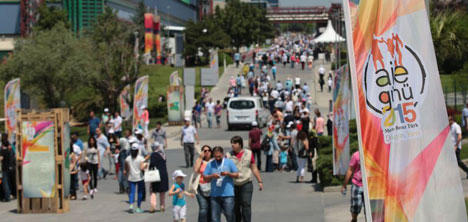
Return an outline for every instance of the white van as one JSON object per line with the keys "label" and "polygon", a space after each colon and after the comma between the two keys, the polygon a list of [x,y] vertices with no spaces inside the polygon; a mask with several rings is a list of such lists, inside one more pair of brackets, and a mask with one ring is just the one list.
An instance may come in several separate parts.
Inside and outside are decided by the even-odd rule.
{"label": "white van", "polygon": [[269,111],[264,107],[260,97],[234,97],[229,100],[227,107],[227,120],[228,130],[230,130],[235,126],[244,126],[251,127],[252,122],[257,121],[259,127],[266,126],[268,119],[270,115]]}

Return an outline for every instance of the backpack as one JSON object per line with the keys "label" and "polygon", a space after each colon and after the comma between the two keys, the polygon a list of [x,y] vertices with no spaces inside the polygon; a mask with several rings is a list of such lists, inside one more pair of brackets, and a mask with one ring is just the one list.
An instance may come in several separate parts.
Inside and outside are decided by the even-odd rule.
{"label": "backpack", "polygon": [[269,152],[270,148],[270,138],[267,136],[266,135],[262,141],[261,145],[261,149],[265,152]]}

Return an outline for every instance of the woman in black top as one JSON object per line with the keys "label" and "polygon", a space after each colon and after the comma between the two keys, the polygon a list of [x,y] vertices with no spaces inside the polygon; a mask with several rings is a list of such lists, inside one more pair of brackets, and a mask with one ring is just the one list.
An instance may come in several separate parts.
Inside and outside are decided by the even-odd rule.
{"label": "woman in black top", "polygon": [[168,182],[168,176],[167,172],[166,161],[167,157],[166,156],[163,148],[163,144],[157,142],[152,143],[153,154],[152,152],[150,158],[149,170],[155,169],[155,168],[159,170],[160,178],[160,182],[154,182],[150,184],[151,192],[151,207],[150,212],[153,213],[156,211],[156,207],[157,203],[156,193],[159,193],[160,201],[160,211],[165,211],[165,192],[169,191]]}

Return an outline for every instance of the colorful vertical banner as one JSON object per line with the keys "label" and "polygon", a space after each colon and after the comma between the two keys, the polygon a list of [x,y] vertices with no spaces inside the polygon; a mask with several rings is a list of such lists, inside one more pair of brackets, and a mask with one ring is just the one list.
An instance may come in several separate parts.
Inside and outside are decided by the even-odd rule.
{"label": "colorful vertical banner", "polygon": [[171,122],[179,122],[183,121],[183,113],[184,109],[183,104],[183,87],[181,86],[169,86],[169,88],[167,92],[167,101],[168,117],[168,121]]}
{"label": "colorful vertical banner", "polygon": [[155,41],[156,53],[156,58],[157,64],[161,64],[161,44],[160,27],[160,16],[155,16],[154,29],[153,29]]}
{"label": "colorful vertical banner", "polygon": [[153,25],[154,15],[150,13],[145,13],[144,17],[145,33],[145,47],[144,54],[150,54],[153,49],[153,43],[154,45],[153,38]]}
{"label": "colorful vertical banner", "polygon": [[55,142],[55,130],[53,121],[24,121],[22,124],[22,152],[23,157],[22,168],[23,193],[25,198],[50,198],[55,196],[55,152],[54,148]]}
{"label": "colorful vertical banner", "polygon": [[133,131],[136,129],[141,129],[143,130],[145,125],[142,117],[143,111],[142,107],[147,107],[148,103],[148,88],[149,78],[146,74],[146,76],[141,77],[136,81],[135,86],[134,96],[133,115]]}
{"label": "colorful vertical banner", "polygon": [[351,92],[349,80],[349,70],[347,64],[339,69],[336,73],[334,80],[333,99],[333,171],[334,175],[345,175],[349,164],[350,159],[349,140],[349,112],[350,108]]}
{"label": "colorful vertical banner", "polygon": [[64,197],[68,197],[70,193],[71,176],[70,175],[70,162],[71,162],[70,158],[70,154],[73,148],[71,145],[70,130],[70,125],[67,121],[64,125],[62,138],[63,136],[62,152],[64,155],[64,169],[65,169],[63,173],[64,181]]}
{"label": "colorful vertical banner", "polygon": [[16,110],[21,108],[20,91],[20,79],[18,78],[8,82],[5,87],[4,92],[4,113],[6,121],[5,122],[5,128],[9,136],[9,140],[11,144],[15,140],[16,126]]}
{"label": "colorful vertical banner", "polygon": [[123,118],[128,120],[132,113],[131,112],[130,106],[128,100],[129,102],[130,94],[130,89],[131,91],[130,85],[127,85],[122,91],[119,96],[120,113],[122,117]]}
{"label": "colorful vertical banner", "polygon": [[349,0],[343,0],[346,23],[352,85],[357,117],[363,182],[367,215],[367,221],[388,222],[467,221],[463,192],[453,144],[451,140],[447,114],[424,0],[360,0],[354,18],[352,18]]}
{"label": "colorful vertical banner", "polygon": [[210,67],[214,72],[217,75],[215,76],[219,76],[219,66],[218,55],[218,51],[216,50],[212,50],[210,54]]}

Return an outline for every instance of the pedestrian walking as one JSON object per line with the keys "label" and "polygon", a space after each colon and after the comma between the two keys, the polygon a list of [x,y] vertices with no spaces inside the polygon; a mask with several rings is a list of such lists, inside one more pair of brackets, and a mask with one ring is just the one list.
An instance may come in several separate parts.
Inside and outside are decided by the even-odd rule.
{"label": "pedestrian walking", "polygon": [[159,194],[160,202],[160,211],[163,212],[165,211],[165,194],[169,189],[167,168],[166,164],[167,158],[165,153],[163,144],[162,144],[157,141],[151,145],[153,152],[151,153],[149,165],[149,170],[153,170],[158,169],[160,177],[160,182],[152,182],[150,185],[150,191],[151,195],[150,199],[151,205],[150,209],[150,213],[154,213],[156,211],[157,203],[157,194]]}
{"label": "pedestrian walking", "polygon": [[231,140],[232,151],[227,153],[226,157],[232,160],[236,166],[239,172],[239,176],[234,179],[235,201],[235,208],[234,206],[236,222],[250,222],[252,215],[252,201],[253,189],[252,176],[254,176],[258,182],[260,192],[263,188],[263,182],[257,167],[255,163],[255,159],[251,150],[245,149],[243,147],[243,139],[239,136],[234,136]]}
{"label": "pedestrian walking", "polygon": [[194,127],[190,125],[190,120],[191,119],[187,118],[185,120],[185,124],[182,129],[181,144],[184,148],[185,158],[186,164],[186,168],[192,167],[193,165],[194,151],[195,141],[198,145],[199,143],[199,139],[197,131]]}
{"label": "pedestrian walking", "polygon": [[78,180],[78,165],[79,160],[77,156],[77,152],[78,150],[80,156],[82,152],[78,145],[72,143],[69,145],[73,148],[70,150],[69,159],[70,181],[70,200],[76,200],[77,198],[76,193],[77,187],[75,181]]}
{"label": "pedestrian walking", "polygon": [[298,164],[297,177],[296,182],[301,183],[303,182],[305,174],[305,168],[309,154],[309,147],[308,136],[306,132],[304,131],[300,131],[297,136],[297,140],[296,140],[298,152]]}
{"label": "pedestrian walking", "polygon": [[328,78],[328,83],[327,81],[328,85],[328,92],[330,93],[332,89],[333,83],[332,77],[330,75]]}
{"label": "pedestrian walking", "polygon": [[212,100],[212,98],[211,98],[208,100],[210,101],[205,104],[205,109],[206,117],[208,125],[208,128],[212,128],[213,119],[215,111],[215,107],[216,105]]}
{"label": "pedestrian walking", "polygon": [[175,182],[170,189],[169,194],[171,196],[173,196],[173,218],[174,222],[185,222],[186,220],[186,213],[187,211],[186,200],[185,196],[190,196],[188,197],[194,198],[194,195],[190,193],[185,190],[185,185],[183,181],[186,176],[181,170],[177,170],[172,174],[172,178]]}
{"label": "pedestrian walking", "polygon": [[193,108],[192,109],[192,122],[196,129],[197,127],[198,129],[198,125],[201,129],[202,127],[201,122],[201,118],[202,106],[196,101],[195,100],[195,104]]}
{"label": "pedestrian walking", "polygon": [[[142,156],[138,155],[140,147],[137,143],[133,143],[131,149],[131,155],[126,158],[125,162],[125,166],[124,175],[128,177],[129,184],[130,188],[129,199],[129,213],[143,213],[143,210],[141,208],[141,203],[143,199],[144,192],[143,191],[143,187],[145,186],[143,178],[143,170],[147,167]],[[136,210],[134,209],[135,193],[137,190],[137,206]]]}
{"label": "pedestrian walking", "polygon": [[350,194],[351,192],[351,203],[350,210],[352,218],[351,222],[357,222],[357,217],[363,208],[364,202],[362,176],[360,166],[360,157],[359,150],[352,154],[352,156],[349,165],[341,191],[344,194],[346,194],[347,184],[352,177],[352,184]]}
{"label": "pedestrian walking", "polygon": [[241,57],[239,52],[236,52],[234,55],[235,62],[236,64],[236,68],[239,68],[240,61],[240,57]]}
{"label": "pedestrian walking", "polygon": [[214,108],[214,112],[217,126],[217,128],[221,128],[221,119],[223,107],[221,104],[220,100],[217,100],[216,105]]}
{"label": "pedestrian walking", "polygon": [[156,124],[156,128],[153,132],[152,135],[153,140],[157,142],[162,145],[164,149],[167,148],[167,141],[166,130],[162,128],[162,124],[159,120]]}
{"label": "pedestrian walking", "polygon": [[315,111],[316,118],[315,119],[315,128],[314,128],[317,133],[318,136],[322,136],[324,133],[325,125],[325,121],[323,117],[322,118],[321,113],[317,108]]}
{"label": "pedestrian walking", "polygon": [[305,68],[305,66],[307,59],[307,57],[304,52],[300,57],[300,59],[302,70],[306,69]]}
{"label": "pedestrian walking", "polygon": [[333,134],[333,113],[330,112],[327,116],[327,120],[328,119],[326,124],[327,130],[327,132],[328,136],[332,136]]}
{"label": "pedestrian walking", "polygon": [[97,192],[98,180],[98,169],[100,168],[101,162],[101,157],[100,152],[97,147],[97,143],[95,138],[91,136],[88,140],[88,144],[84,151],[83,155],[87,164],[87,169],[89,170],[90,176],[89,182],[90,192],[92,195],[96,190]]}
{"label": "pedestrian walking", "polygon": [[211,220],[211,184],[204,179],[203,175],[205,171],[206,167],[212,158],[212,150],[210,146],[204,145],[201,149],[201,153],[197,159],[194,166],[194,172],[200,174],[199,184],[197,190],[197,194],[196,196],[199,207],[198,222],[210,222]]}
{"label": "pedestrian walking", "polygon": [[94,198],[93,191],[91,187],[91,191],[89,191],[91,178],[90,173],[91,172],[87,169],[89,165],[83,162],[83,163],[80,164],[79,175],[80,180],[82,181],[83,191],[84,194],[82,199],[85,200],[87,200],[87,195],[90,194],[91,198]]}
{"label": "pedestrian walking", "polygon": [[252,128],[249,132],[249,147],[253,154],[255,158],[257,163],[257,167],[260,172],[261,168],[261,138],[263,133],[261,129],[259,127],[258,129],[258,124],[255,120],[253,123],[252,121]]}
{"label": "pedestrian walking", "polygon": [[16,180],[16,179],[13,173],[14,172],[16,171],[15,167],[13,163],[16,160],[15,155],[12,149],[12,147],[8,141],[8,134],[2,134],[2,142],[0,154],[1,167],[2,171],[2,185],[4,196],[4,200],[2,201],[8,202],[10,201],[12,194],[16,193],[16,188],[12,186],[12,181]]}
{"label": "pedestrian walking", "polygon": [[90,111],[89,117],[88,126],[87,132],[90,137],[94,137],[96,133],[96,129],[101,128],[101,123],[98,117],[96,117],[94,111]]}
{"label": "pedestrian walking", "polygon": [[468,178],[468,168],[463,162],[460,157],[460,153],[462,148],[462,133],[461,128],[454,120],[453,116],[449,116],[450,132],[454,146],[454,149],[456,154],[458,166],[466,173],[467,173],[467,180]]}
{"label": "pedestrian walking", "polygon": [[272,72],[273,80],[277,81],[276,80],[277,70],[276,64],[274,62],[272,68]]}
{"label": "pedestrian walking", "polygon": [[223,157],[224,153],[223,148],[218,146],[213,149],[214,160],[209,162],[206,167],[203,176],[204,176],[204,180],[211,183],[211,210],[212,222],[221,222],[221,213],[223,213],[225,217],[227,222],[234,222],[235,218],[234,211],[235,200],[234,187],[234,179],[239,177],[239,172],[235,164],[232,160]]}
{"label": "pedestrian walking", "polygon": [[98,174],[105,179],[107,174],[112,171],[111,170],[112,164],[113,163],[112,158],[110,155],[110,144],[107,137],[102,133],[101,129],[96,129],[96,138],[97,146],[101,160],[104,160],[106,154],[109,158],[109,170],[105,169],[101,163],[100,166]]}
{"label": "pedestrian walking", "polygon": [[140,108],[142,111],[141,117],[140,118],[142,122],[141,124],[143,132],[143,134],[145,138],[149,138],[149,132],[148,127],[150,122],[149,117],[149,113],[146,105],[142,105]]}
{"label": "pedestrian walking", "polygon": [[462,110],[462,126],[465,132],[465,136],[467,132],[468,134],[468,101],[465,106]]}

